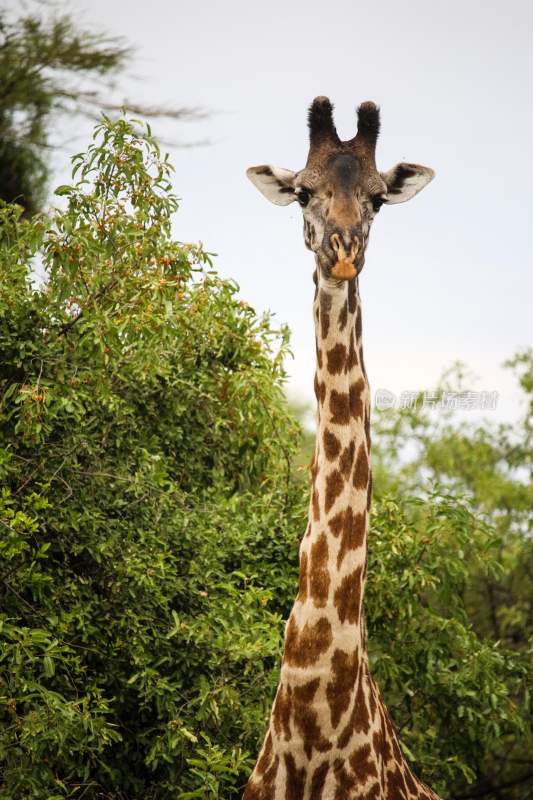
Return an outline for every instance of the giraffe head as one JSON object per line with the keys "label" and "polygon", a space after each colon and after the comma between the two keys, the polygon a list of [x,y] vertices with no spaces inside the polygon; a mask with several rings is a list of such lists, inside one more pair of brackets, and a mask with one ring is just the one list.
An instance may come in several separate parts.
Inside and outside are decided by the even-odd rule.
{"label": "giraffe head", "polygon": [[274,204],[285,205],[297,201],[302,209],[304,221],[304,240],[307,247],[315,253],[318,265],[325,277],[344,281],[354,277],[362,270],[371,223],[382,204],[396,204],[410,199],[429,183],[435,175],[432,169],[412,163],[399,163],[387,172],[378,172],[375,161],[375,149],[380,127],[379,108],[372,102],[365,102],[358,109],[358,126],[356,136],[347,141],[341,141],[334,126],[332,105],[327,97],[316,97],[309,110],[310,146],[306,166],[297,172],[268,165],[250,167],[246,174],[259,190]]}

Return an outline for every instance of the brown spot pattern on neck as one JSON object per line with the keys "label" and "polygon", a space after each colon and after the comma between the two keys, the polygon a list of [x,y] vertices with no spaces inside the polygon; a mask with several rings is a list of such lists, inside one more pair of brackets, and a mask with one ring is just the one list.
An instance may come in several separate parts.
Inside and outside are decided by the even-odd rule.
{"label": "brown spot pattern on neck", "polygon": [[314,386],[317,399],[317,433],[310,473],[311,485],[308,527],[300,545],[300,590],[287,623],[281,677],[263,750],[245,791],[244,800],[439,800],[436,796],[412,774],[401,753],[393,726],[369,672],[363,609],[367,561],[367,532],[372,491],[370,455],[370,393],[363,360],[361,310],[356,279],[341,283],[329,282],[318,274],[314,305],[317,363]]}

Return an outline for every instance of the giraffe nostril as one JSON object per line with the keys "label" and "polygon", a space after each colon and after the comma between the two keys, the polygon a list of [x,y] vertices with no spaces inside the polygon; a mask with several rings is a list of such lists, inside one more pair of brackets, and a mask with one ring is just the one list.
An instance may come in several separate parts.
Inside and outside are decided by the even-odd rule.
{"label": "giraffe nostril", "polygon": [[352,252],[357,253],[360,247],[360,240],[358,235],[352,231],[350,232],[347,231],[343,233],[343,242],[346,252],[350,253]]}
{"label": "giraffe nostril", "polygon": [[359,235],[353,230],[348,229],[342,230],[338,230],[329,236],[329,241],[332,249],[337,258],[342,259],[347,258],[354,259],[361,248],[361,240]]}
{"label": "giraffe nostril", "polygon": [[340,237],[337,233],[334,233],[330,238],[331,245],[335,253],[338,253],[342,245]]}

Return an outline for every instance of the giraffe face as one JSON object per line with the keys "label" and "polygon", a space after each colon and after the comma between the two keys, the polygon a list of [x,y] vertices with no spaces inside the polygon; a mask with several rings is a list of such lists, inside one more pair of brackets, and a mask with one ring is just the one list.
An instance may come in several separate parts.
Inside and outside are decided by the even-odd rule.
{"label": "giraffe face", "polygon": [[304,169],[295,176],[294,184],[297,201],[302,208],[304,224],[304,240],[306,247],[314,252],[322,271],[326,276],[340,272],[338,278],[349,278],[360,272],[363,266],[369,233],[374,217],[387,198],[387,185],[376,170],[369,176],[355,153],[340,150],[330,154],[321,170],[316,166]]}
{"label": "giraffe face", "polygon": [[260,191],[273,203],[281,205],[298,202],[303,212],[305,245],[314,252],[319,267],[325,277],[343,280],[354,278],[363,267],[370,229],[375,216],[383,205],[404,202],[419,192],[435,176],[432,169],[415,164],[401,163],[387,172],[380,173],[375,166],[375,147],[379,130],[379,111],[373,103],[364,103],[358,110],[358,133],[352,140],[341,142],[333,126],[332,107],[328,99],[320,97],[315,99],[309,111],[310,148],[306,166],[298,172],[265,165],[249,168],[246,174]]}

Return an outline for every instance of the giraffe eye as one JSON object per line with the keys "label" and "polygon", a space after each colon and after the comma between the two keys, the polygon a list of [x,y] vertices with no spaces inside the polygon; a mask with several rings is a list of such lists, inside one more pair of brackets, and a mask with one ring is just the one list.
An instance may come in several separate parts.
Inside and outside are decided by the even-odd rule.
{"label": "giraffe eye", "polygon": [[303,187],[298,190],[297,199],[301,207],[306,207],[310,199],[310,191]]}
{"label": "giraffe eye", "polygon": [[381,207],[385,201],[385,198],[384,198],[380,196],[376,196],[372,198],[372,205],[375,212],[378,212]]}

